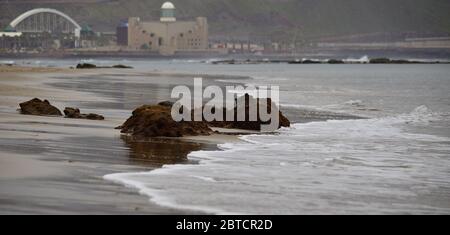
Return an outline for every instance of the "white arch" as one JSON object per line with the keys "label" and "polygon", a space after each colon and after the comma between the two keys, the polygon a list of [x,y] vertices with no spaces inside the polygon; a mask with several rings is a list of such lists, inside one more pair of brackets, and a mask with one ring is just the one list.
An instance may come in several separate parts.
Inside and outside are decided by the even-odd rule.
{"label": "white arch", "polygon": [[64,18],[70,22],[75,26],[76,30],[81,30],[81,29],[80,25],[67,15],[57,10],[48,8],[38,8],[26,12],[19,16],[10,23],[10,27],[11,26],[14,28],[24,20],[30,16],[41,13],[51,13],[56,14]]}

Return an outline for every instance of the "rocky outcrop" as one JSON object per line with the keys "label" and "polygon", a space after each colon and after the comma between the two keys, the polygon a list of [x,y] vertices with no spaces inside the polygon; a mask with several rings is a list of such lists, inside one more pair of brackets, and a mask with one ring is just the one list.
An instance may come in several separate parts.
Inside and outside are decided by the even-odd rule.
{"label": "rocky outcrop", "polygon": [[32,100],[25,102],[19,104],[20,108],[20,112],[23,114],[32,115],[39,115],[58,116],[62,116],[62,114],[59,109],[54,106],[51,105],[48,100],[43,100],[43,101],[37,98],[32,99]]}
{"label": "rocky outcrop", "polygon": [[134,67],[120,64],[118,65],[113,65],[112,68],[123,69],[131,69]]}
{"label": "rocky outcrop", "polygon": [[106,68],[124,69],[132,69],[133,67],[125,65],[120,64],[111,66],[98,66],[94,64],[86,63],[79,63],[81,64],[77,64],[76,69],[87,69]]}
{"label": "rocky outcrop", "polygon": [[343,64],[346,63],[342,60],[335,59],[331,59],[326,62],[329,64]]}
{"label": "rocky outcrop", "polygon": [[101,115],[91,113],[89,114],[81,114],[79,109],[77,108],[66,107],[64,111],[65,117],[67,118],[80,119],[99,120],[104,120],[104,117]]}
{"label": "rocky outcrop", "polygon": [[[250,121],[249,115],[250,109],[250,104],[254,102],[258,103],[261,99],[255,99],[247,94],[239,99],[245,99],[245,106],[241,107],[236,107],[232,110],[223,109],[224,120],[226,120],[227,112],[234,112],[234,119],[231,121],[217,121],[207,122],[204,117],[203,121],[184,121],[178,122],[174,121],[171,115],[171,110],[174,103],[170,101],[165,101],[161,102],[157,105],[144,105],[134,110],[131,117],[122,125],[116,128],[121,130],[122,133],[131,134],[132,136],[144,138],[153,137],[179,137],[186,136],[209,135],[213,132],[210,127],[215,127],[237,129],[261,131],[261,125],[270,124],[271,120],[267,121],[262,121],[259,115],[259,108],[267,109],[269,113],[274,104],[270,98],[261,100],[261,104],[257,106],[257,121]],[[279,127],[290,127],[290,122],[279,110],[275,105],[274,110],[278,115],[279,119]],[[237,121],[237,112],[245,112],[245,121]],[[194,111],[190,111],[192,118],[194,115]],[[242,100],[235,99],[236,104]],[[249,99],[253,99],[251,103]]]}
{"label": "rocky outcrop", "polygon": [[[237,107],[238,99],[235,99],[235,105],[234,110],[228,110],[224,108],[223,111],[224,115],[222,120],[226,120],[226,112],[233,112],[234,117],[234,121],[214,121],[207,123],[211,126],[215,127],[237,129],[261,131],[261,125],[266,125],[270,123],[270,121],[262,121],[259,114],[259,109],[262,108],[267,110],[267,113],[270,113],[272,106],[275,105],[274,111],[278,113],[279,120],[279,124],[278,128],[290,126],[290,122],[282,113],[277,106],[272,101],[270,98],[261,100],[261,105],[260,102],[260,98],[255,99],[255,98],[247,94],[239,98],[240,99],[245,99],[245,107]],[[257,108],[257,121],[250,121],[250,117],[249,113],[250,109],[250,99],[253,99],[252,103],[259,104]],[[238,121],[237,114],[241,112],[245,112],[245,121]]]}
{"label": "rocky outcrop", "polygon": [[133,111],[132,116],[121,126],[116,129],[121,129],[121,133],[126,133],[136,137],[179,137],[186,136],[209,135],[213,132],[208,126],[206,122],[185,121],[177,122],[172,119],[171,114],[171,107],[164,105],[143,105]]}
{"label": "rocky outcrop", "polygon": [[82,64],[77,64],[76,68],[79,69],[93,69],[97,68],[97,66],[93,64],[85,63],[80,63]]}
{"label": "rocky outcrop", "polygon": [[409,64],[430,63],[440,63],[438,62],[423,62],[411,60],[406,60],[400,59],[398,60],[386,58],[373,58],[375,59],[370,59],[369,63],[372,64]]}

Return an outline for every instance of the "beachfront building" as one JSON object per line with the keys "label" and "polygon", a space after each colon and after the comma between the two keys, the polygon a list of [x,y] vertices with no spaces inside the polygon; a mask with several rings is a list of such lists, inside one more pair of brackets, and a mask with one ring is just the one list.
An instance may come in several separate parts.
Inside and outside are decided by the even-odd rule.
{"label": "beachfront building", "polygon": [[80,47],[80,35],[81,27],[74,19],[62,12],[55,9],[45,8],[37,8],[25,12],[11,21],[4,31],[0,33],[0,45],[2,49],[11,50],[41,50],[50,49],[69,48]]}
{"label": "beachfront building", "polygon": [[177,21],[176,16],[176,7],[170,2],[165,2],[161,8],[161,16],[159,21],[147,22],[142,21],[137,17],[132,17],[128,19],[128,35],[127,42],[129,48],[135,50],[148,50],[158,52],[161,54],[168,55],[174,54],[177,52],[188,52],[203,51],[207,50],[209,46],[208,39],[208,25],[206,17],[198,17],[194,20],[190,21]]}

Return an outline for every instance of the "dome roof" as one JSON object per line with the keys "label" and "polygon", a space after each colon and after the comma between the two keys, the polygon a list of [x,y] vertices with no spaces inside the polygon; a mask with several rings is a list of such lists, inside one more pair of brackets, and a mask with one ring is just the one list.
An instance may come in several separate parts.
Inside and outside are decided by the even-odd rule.
{"label": "dome roof", "polygon": [[173,5],[171,2],[166,2],[162,5],[161,9],[175,9],[174,3]]}

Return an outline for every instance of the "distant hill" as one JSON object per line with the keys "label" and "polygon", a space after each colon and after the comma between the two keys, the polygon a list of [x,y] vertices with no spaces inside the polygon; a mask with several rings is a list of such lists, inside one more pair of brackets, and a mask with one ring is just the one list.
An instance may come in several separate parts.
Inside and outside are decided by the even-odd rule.
{"label": "distant hill", "polygon": [[[205,16],[209,19],[212,38],[240,38],[245,39],[249,37],[256,39],[292,40],[292,38],[340,40],[344,40],[351,35],[357,38],[373,39],[405,34],[416,35],[444,35],[450,33],[450,0],[445,0],[172,0],[176,7],[178,18],[183,19],[192,18],[196,16]],[[0,24],[3,28],[15,17],[27,10],[38,7],[56,8],[71,16],[81,24],[88,24],[98,31],[113,31],[120,20],[132,16],[138,16],[144,19],[158,19],[160,6],[164,1],[160,0],[25,0],[0,0]]]}

